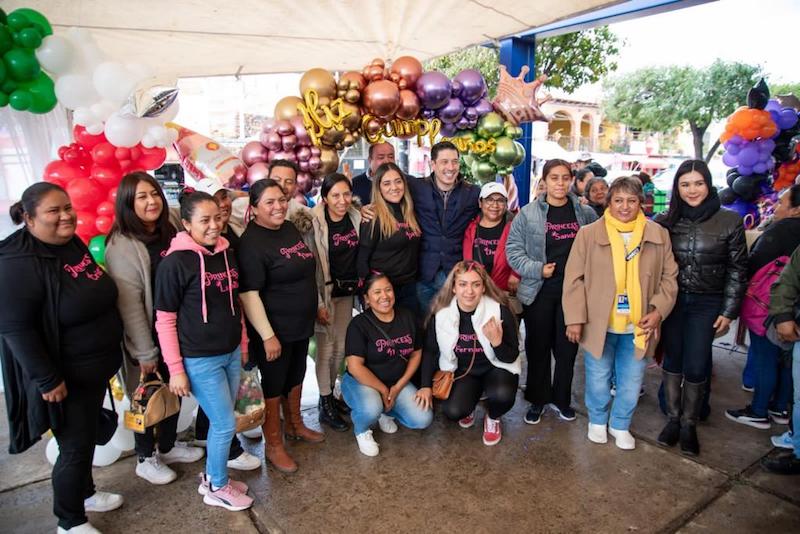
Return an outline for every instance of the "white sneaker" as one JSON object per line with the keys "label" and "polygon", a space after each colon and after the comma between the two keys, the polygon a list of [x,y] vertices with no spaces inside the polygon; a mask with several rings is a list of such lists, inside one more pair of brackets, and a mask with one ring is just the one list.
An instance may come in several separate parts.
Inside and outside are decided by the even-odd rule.
{"label": "white sneaker", "polygon": [[227,461],[227,468],[244,471],[248,471],[258,469],[261,465],[261,460],[257,457],[244,450],[237,458]]}
{"label": "white sneaker", "polygon": [[602,425],[590,423],[588,423],[588,431],[587,436],[589,440],[595,443],[602,444],[607,443],[607,430],[606,425]]}
{"label": "white sneaker", "polygon": [[102,534],[102,532],[97,529],[92,525],[88,522],[87,522],[69,529],[64,529],[61,527],[57,527],[57,534]]}
{"label": "white sneaker", "polygon": [[90,497],[84,500],[85,512],[107,512],[119,508],[124,502],[122,495],[108,492],[97,491]]}
{"label": "white sneaker", "polygon": [[260,439],[262,436],[262,432],[261,427],[257,427],[243,432],[241,433],[246,437],[252,439]]}
{"label": "white sneaker", "polygon": [[153,456],[146,458],[142,462],[138,462],[135,469],[136,475],[155,485],[164,485],[173,481],[177,478],[177,474],[170,468],[166,465],[160,462],[157,454],[154,454]]}
{"label": "white sneaker", "polygon": [[193,463],[203,458],[205,454],[205,452],[202,448],[189,446],[184,442],[180,442],[176,441],[172,449],[166,453],[159,452],[160,459],[164,464],[179,463]]}
{"label": "white sneaker", "polygon": [[608,432],[615,438],[615,442],[617,447],[623,450],[631,450],[635,449],[635,439],[629,431],[625,430],[617,430],[609,427]]}
{"label": "white sneaker", "polygon": [[380,414],[378,421],[379,427],[383,433],[391,434],[398,431],[398,426],[393,418],[384,414]]}
{"label": "white sneaker", "polygon": [[379,444],[373,439],[372,430],[368,430],[360,434],[356,435],[356,438],[359,449],[362,454],[373,457],[379,455]]}

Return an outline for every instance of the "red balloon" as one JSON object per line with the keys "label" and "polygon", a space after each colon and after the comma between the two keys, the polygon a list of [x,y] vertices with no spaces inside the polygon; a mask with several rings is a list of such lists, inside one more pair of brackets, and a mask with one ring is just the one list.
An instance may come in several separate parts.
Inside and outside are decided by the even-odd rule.
{"label": "red balloon", "polygon": [[84,126],[80,125],[76,125],[73,130],[73,136],[77,143],[81,145],[87,149],[91,149],[101,143],[108,142],[102,132],[97,135],[93,135],[87,132]]}
{"label": "red balloon", "polygon": [[134,161],[138,160],[141,157],[142,153],[142,145],[140,144],[138,145],[130,148],[130,159]]}
{"label": "red balloon", "polygon": [[117,195],[117,187],[114,187],[109,190],[107,200],[113,204],[115,204]]}
{"label": "red balloon", "polygon": [[60,146],[57,153],[59,158],[63,160],[64,154],[69,148],[68,146]]}
{"label": "red balloon", "polygon": [[117,165],[117,160],[115,156],[115,152],[116,148],[108,142],[103,142],[94,147],[91,152],[93,161],[97,164],[105,166],[110,166]]}
{"label": "red balloon", "polygon": [[44,181],[51,183],[60,187],[63,189],[67,188],[66,187],[66,181],[56,178],[44,177]]}
{"label": "red balloon", "polygon": [[92,169],[91,177],[97,181],[102,186],[107,189],[117,186],[122,178],[122,172],[117,169],[95,165]]}
{"label": "red balloon", "polygon": [[86,237],[87,239],[97,233],[96,228],[96,218],[94,214],[88,211],[77,211],[77,224],[76,233],[82,238]]}
{"label": "red balloon", "polygon": [[90,210],[94,212],[97,204],[103,200],[104,194],[104,189],[96,182],[88,178],[77,178],[68,183],[66,190],[72,202],[73,207],[77,210]]}
{"label": "red balloon", "polygon": [[106,200],[99,203],[96,210],[97,215],[100,216],[114,217],[115,211],[114,202]]}
{"label": "red balloon", "polygon": [[123,172],[123,174],[127,174],[132,171],[130,170],[133,164],[132,161],[128,160],[121,160],[123,161],[119,161],[119,166],[120,168]]}
{"label": "red balloon", "polygon": [[57,180],[67,183],[74,179],[80,178],[86,175],[77,167],[60,160],[56,160],[49,163],[45,168],[43,177],[46,181]]}
{"label": "red balloon", "polygon": [[149,170],[154,170],[160,168],[166,159],[166,149],[153,147],[154,148],[149,148],[141,147],[141,156],[136,159],[136,165]]}
{"label": "red balloon", "polygon": [[101,215],[96,218],[95,222],[95,226],[98,232],[102,234],[106,234],[110,231],[113,221],[111,217],[105,215]]}
{"label": "red balloon", "polygon": [[117,147],[115,151],[115,155],[116,159],[120,161],[127,160],[131,160],[131,152],[130,148],[124,147]]}

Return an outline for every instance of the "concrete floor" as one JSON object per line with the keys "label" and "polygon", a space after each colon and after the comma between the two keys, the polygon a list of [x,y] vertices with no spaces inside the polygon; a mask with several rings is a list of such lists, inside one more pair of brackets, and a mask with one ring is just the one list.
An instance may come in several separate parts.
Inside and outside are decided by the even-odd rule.
{"label": "concrete floor", "polygon": [[[250,485],[257,502],[251,511],[232,513],[205,506],[196,492],[196,476],[204,464],[178,465],[179,479],[169,486],[152,486],[135,476],[132,456],[94,472],[98,488],[124,494],[127,503],[119,510],[105,514],[90,514],[90,520],[105,533],[218,532],[369,533],[427,531],[468,533],[565,532],[800,532],[800,478],[775,477],[759,468],[760,458],[774,453],[768,437],[786,429],[775,425],[767,432],[732,423],[723,416],[725,408],[745,406],[750,396],[739,388],[744,354],[716,348],[712,417],[698,428],[703,452],[694,460],[654,444],[664,420],[658,410],[655,397],[660,379],[659,371],[650,368],[632,429],[637,439],[637,450],[624,453],[612,444],[594,445],[585,438],[586,420],[582,401],[583,367],[580,358],[576,366],[574,407],[580,412],[576,422],[564,422],[548,411],[539,425],[529,426],[521,422],[527,404],[521,399],[504,420],[504,439],[491,449],[481,443],[482,408],[477,426],[464,431],[438,414],[431,428],[423,432],[402,429],[393,436],[374,431],[382,450],[379,457],[369,458],[358,453],[352,433],[327,432],[327,441],[319,445],[292,444],[289,450],[301,466],[295,475],[283,475],[271,468],[236,475]],[[7,453],[7,428],[3,417],[0,433],[0,532],[38,533],[55,531],[48,466],[44,456],[44,443],[13,459]],[[263,457],[262,444],[249,439],[248,449]],[[307,423],[316,425],[316,408],[306,410]]]}

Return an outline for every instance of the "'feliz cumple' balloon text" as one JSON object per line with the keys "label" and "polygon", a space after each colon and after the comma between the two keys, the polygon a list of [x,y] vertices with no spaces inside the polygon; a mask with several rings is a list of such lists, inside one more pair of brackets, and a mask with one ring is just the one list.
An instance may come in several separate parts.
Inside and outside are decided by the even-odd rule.
{"label": "'feliz cumple' balloon text", "polygon": [[435,142],[435,138],[440,132],[442,123],[437,117],[429,120],[421,119],[406,120],[394,119],[387,122],[377,129],[370,128],[370,123],[376,121],[375,117],[369,114],[365,114],[362,119],[362,126],[365,138],[371,144],[382,143],[385,137],[397,137],[406,138],[410,136],[416,135],[418,145],[422,146],[422,141],[426,135],[429,139],[432,146]]}
{"label": "'feliz cumple' balloon text", "polygon": [[344,130],[343,120],[351,114],[344,107],[344,101],[341,97],[331,101],[329,105],[319,105],[319,98],[316,90],[310,89],[304,95],[304,102],[296,105],[303,118],[304,125],[313,144],[317,146],[321,146],[321,139],[326,130],[333,129],[340,131]]}

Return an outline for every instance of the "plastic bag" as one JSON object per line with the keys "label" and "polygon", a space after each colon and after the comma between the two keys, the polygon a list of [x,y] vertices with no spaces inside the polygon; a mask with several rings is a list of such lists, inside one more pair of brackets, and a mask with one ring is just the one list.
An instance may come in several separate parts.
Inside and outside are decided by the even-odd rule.
{"label": "plastic bag", "polygon": [[237,433],[259,427],[263,424],[265,416],[265,406],[263,393],[261,387],[257,367],[249,368],[242,368],[239,387],[235,404],[236,428]]}

